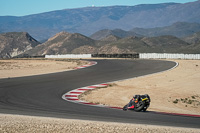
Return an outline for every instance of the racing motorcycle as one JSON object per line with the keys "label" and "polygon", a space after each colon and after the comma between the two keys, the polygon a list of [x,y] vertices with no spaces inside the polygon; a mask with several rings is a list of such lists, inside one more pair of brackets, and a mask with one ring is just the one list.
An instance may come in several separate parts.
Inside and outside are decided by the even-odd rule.
{"label": "racing motorcycle", "polygon": [[129,110],[133,110],[139,112],[139,111],[143,111],[145,112],[150,105],[150,100],[151,102],[149,95],[147,94],[143,95],[136,95],[136,97],[134,97],[134,98],[130,100],[130,102],[123,107],[123,109],[124,111]]}

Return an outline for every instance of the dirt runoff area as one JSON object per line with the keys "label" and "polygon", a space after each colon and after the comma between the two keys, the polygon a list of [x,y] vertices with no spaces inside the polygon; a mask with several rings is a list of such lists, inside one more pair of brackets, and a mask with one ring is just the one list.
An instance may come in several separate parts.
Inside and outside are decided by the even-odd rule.
{"label": "dirt runoff area", "polygon": [[0,60],[0,78],[9,78],[26,76],[37,75],[51,73],[59,72],[64,71],[72,70],[76,67],[84,65],[89,63],[87,61],[72,59],[47,59],[42,58],[38,59],[14,59],[4,60]]}
{"label": "dirt runoff area", "polygon": [[199,133],[200,131],[199,129],[185,128],[181,128],[162,126],[143,125],[139,124],[127,124],[123,123],[107,122],[89,121],[85,120],[65,119],[54,118],[42,117],[24,116],[16,115],[10,115],[0,114],[0,132],[3,133],[56,133],[132,133],[130,132],[139,133],[191,133]]}
{"label": "dirt runoff area", "polygon": [[98,89],[88,92],[87,92],[81,96],[81,99],[89,102],[103,104],[111,106],[122,107],[129,102],[133,95],[138,94],[148,94],[151,98],[151,104],[148,110],[153,111],[165,112],[176,113],[191,114],[200,115],[200,60],[173,60],[179,63],[178,67],[172,70],[161,73],[151,75],[122,81],[116,82],[111,84],[110,87]]}

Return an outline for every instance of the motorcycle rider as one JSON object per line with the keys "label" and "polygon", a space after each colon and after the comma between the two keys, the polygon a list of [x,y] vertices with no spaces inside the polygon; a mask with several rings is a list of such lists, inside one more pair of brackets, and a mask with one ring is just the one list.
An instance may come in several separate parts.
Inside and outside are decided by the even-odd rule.
{"label": "motorcycle rider", "polygon": [[126,104],[123,108],[124,111],[129,110],[133,110],[138,112],[141,111],[145,112],[149,106],[150,104],[150,98],[148,94],[144,94],[146,95],[134,95],[133,97],[128,104]]}
{"label": "motorcycle rider", "polygon": [[134,109],[136,102],[137,104],[140,97],[140,95],[134,95],[132,99],[130,101],[128,105],[127,109]]}

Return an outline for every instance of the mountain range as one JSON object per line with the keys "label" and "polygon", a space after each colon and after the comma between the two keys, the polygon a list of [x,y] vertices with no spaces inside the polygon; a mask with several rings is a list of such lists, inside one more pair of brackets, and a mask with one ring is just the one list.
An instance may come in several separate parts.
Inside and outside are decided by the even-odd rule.
{"label": "mountain range", "polygon": [[127,31],[120,29],[108,30],[110,29],[104,29],[94,33],[90,37],[95,40],[99,40],[106,37],[106,36],[110,35],[114,35],[122,38],[132,36],[143,37],[141,36],[152,37],[167,35],[170,35],[175,36],[181,38],[181,37],[185,37],[200,31],[200,24],[198,23],[191,23],[181,22],[177,22],[173,24],[172,25],[163,27],[155,28],[146,28],[148,29],[140,28],[135,28],[129,31]]}
{"label": "mountain range", "polygon": [[[133,29],[136,34],[144,34],[150,36],[148,30],[146,31],[140,28],[153,28],[167,26],[177,22],[181,22],[200,23],[200,0],[183,4],[175,3],[153,4],[147,4],[132,6],[121,6],[99,7],[87,7],[83,8],[71,9],[60,10],[43,13],[17,17],[15,16],[0,16],[0,33],[13,32],[20,32],[24,31],[29,33],[35,38],[40,41],[45,40],[49,38],[57,33],[62,31],[66,31],[72,33],[79,33],[88,36],[100,30],[107,29],[111,30],[116,29],[129,30]],[[160,29],[154,29],[154,35],[156,35],[156,31]]]}
{"label": "mountain range", "polygon": [[178,38],[174,36],[169,35],[153,37],[134,36],[124,37],[120,37],[113,35],[109,35],[104,38],[100,40],[95,40],[81,34],[77,33],[60,32],[55,35],[47,40],[46,42],[41,44],[27,33],[25,32],[12,32],[0,34],[0,58],[9,58],[17,56],[21,56],[25,55],[32,56],[39,56],[49,54],[49,55],[64,54],[112,54],[136,53],[142,53],[146,52],[151,53],[189,53],[200,54],[200,32],[195,33],[189,36],[182,38]]}
{"label": "mountain range", "polygon": [[[74,33],[60,32],[41,45],[38,45],[34,48],[24,53],[33,56],[38,56],[48,54],[52,55],[59,54],[94,54],[98,53],[101,54],[111,54],[134,53],[142,53],[146,52],[153,53],[151,52],[164,53],[200,53],[200,49],[196,49],[196,48],[200,47],[200,41],[199,41],[195,43],[189,43],[194,41],[191,40],[196,40],[200,38],[200,34],[196,33],[185,38],[180,39],[174,36],[167,35],[163,36],[153,37],[139,37],[133,36],[121,38],[113,35],[108,35],[107,37],[103,38],[100,40],[94,40],[83,35],[78,33]],[[187,41],[183,40],[188,40],[188,43]]]}

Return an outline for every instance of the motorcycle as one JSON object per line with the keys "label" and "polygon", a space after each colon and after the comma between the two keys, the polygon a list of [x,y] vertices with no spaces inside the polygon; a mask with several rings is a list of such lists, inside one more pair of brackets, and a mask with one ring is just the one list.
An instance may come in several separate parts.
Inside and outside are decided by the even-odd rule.
{"label": "motorcycle", "polygon": [[151,102],[149,95],[147,94],[143,95],[137,95],[137,99],[132,100],[134,99],[132,99],[128,104],[126,104],[123,108],[124,111],[129,110],[133,110],[138,112],[142,111],[145,112],[150,105],[150,100]]}

